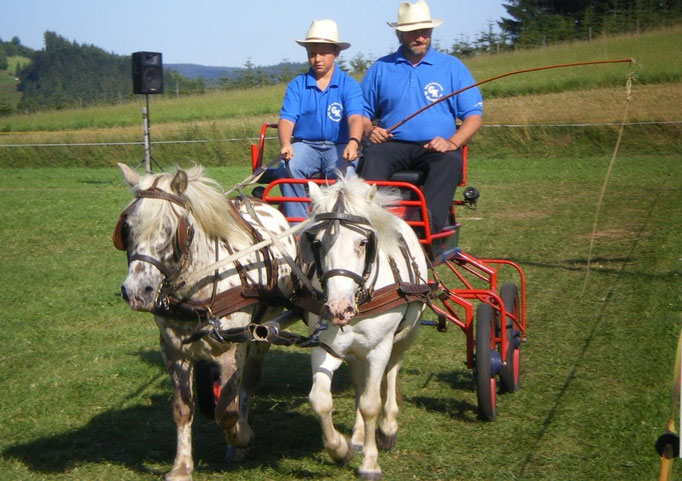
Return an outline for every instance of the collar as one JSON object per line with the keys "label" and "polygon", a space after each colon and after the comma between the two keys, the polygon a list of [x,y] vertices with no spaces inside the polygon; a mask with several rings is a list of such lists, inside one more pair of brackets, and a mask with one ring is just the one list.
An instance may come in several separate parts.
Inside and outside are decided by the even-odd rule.
{"label": "collar", "polygon": [[[425,55],[422,59],[417,65],[424,63],[426,64],[433,65],[435,60],[436,53],[435,49],[431,46]],[[412,65],[410,61],[406,59],[406,58],[403,54],[403,48],[402,46],[395,52],[396,58],[396,63],[406,63]]]}
{"label": "collar", "polygon": [[[329,83],[327,88],[334,87],[338,87],[341,73],[340,69],[336,63],[334,63],[334,69]],[[311,67],[305,74],[305,88],[317,88],[317,83]]]}

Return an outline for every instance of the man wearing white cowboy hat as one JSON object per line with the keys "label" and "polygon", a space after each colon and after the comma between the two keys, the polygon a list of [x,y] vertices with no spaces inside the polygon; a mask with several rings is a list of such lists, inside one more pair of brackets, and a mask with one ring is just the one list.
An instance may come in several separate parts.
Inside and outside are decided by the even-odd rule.
{"label": "man wearing white cowboy hat", "polygon": [[[363,127],[363,97],[358,83],[339,68],[335,61],[340,51],[348,48],[351,44],[338,41],[338,29],[334,20],[313,20],[304,40],[295,41],[306,48],[310,68],[307,72],[296,77],[289,83],[283,100],[278,127],[278,136],[280,143],[280,154],[283,160],[288,163],[288,175],[294,178],[309,178],[318,172],[327,178],[334,178],[334,169],[345,170],[349,163],[356,160]],[[304,218],[308,215],[306,203],[288,202],[283,205],[285,215],[290,218]],[[305,197],[304,186],[300,184],[281,184],[283,197]]]}
{"label": "man wearing white cowboy hat", "polygon": [[[438,233],[445,224],[456,187],[460,183],[462,162],[460,147],[468,142],[482,123],[482,99],[478,88],[470,89],[427,109],[423,112],[389,133],[387,129],[423,107],[454,91],[474,83],[473,78],[465,66],[455,57],[441,53],[431,47],[431,33],[433,28],[441,25],[442,19],[432,19],[426,2],[419,0],[415,3],[404,2],[399,5],[397,22],[387,22],[395,30],[401,46],[395,53],[379,59],[369,68],[361,83],[365,101],[365,117],[378,121],[373,126],[370,120],[365,121],[364,133],[370,143],[365,150],[359,173],[365,179],[386,180],[397,170],[419,170],[426,174],[423,190],[427,206],[431,215],[431,230]],[[456,129],[456,119],[460,119],[463,123]]]}

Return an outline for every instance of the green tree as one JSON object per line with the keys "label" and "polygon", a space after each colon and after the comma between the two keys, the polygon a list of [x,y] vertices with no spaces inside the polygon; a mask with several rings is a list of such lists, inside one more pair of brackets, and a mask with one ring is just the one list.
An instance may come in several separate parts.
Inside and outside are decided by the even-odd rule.
{"label": "green tree", "polygon": [[510,0],[504,6],[509,16],[501,19],[498,23],[503,32],[514,46],[535,46],[553,42],[577,39],[588,39],[600,33],[638,32],[643,29],[679,22],[682,18],[682,2],[677,0]]}
{"label": "green tree", "polygon": [[236,80],[236,85],[240,88],[251,88],[258,85],[259,80],[255,70],[255,66],[252,61],[251,57],[247,57],[247,59],[244,64],[243,69],[239,73]]}
{"label": "green tree", "polygon": [[294,75],[292,70],[288,59],[284,58],[280,63],[279,73],[278,74],[277,79],[280,83],[287,84],[293,79]]}
{"label": "green tree", "polygon": [[8,70],[9,66],[6,51],[2,44],[0,42],[0,70]]}
{"label": "green tree", "polygon": [[337,64],[341,70],[347,73],[351,72],[350,68],[347,63],[345,59],[341,56],[339,56],[336,61]]}
{"label": "green tree", "polygon": [[450,51],[451,55],[458,57],[466,57],[474,55],[477,51],[476,47],[470,42],[469,42],[468,37],[463,36],[462,34],[460,40],[455,42],[452,46]]}
{"label": "green tree", "polygon": [[350,64],[353,74],[359,76],[363,75],[371,64],[370,60],[365,58],[362,53],[358,53],[350,60]]}

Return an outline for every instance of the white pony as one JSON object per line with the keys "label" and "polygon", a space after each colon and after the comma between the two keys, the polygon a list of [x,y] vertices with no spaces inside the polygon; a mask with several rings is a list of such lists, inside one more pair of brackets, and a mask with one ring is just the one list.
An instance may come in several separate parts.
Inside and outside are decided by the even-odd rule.
{"label": "white pony", "polygon": [[[378,448],[391,449],[396,443],[399,390],[397,377],[403,354],[416,338],[420,318],[425,306],[427,266],[423,250],[413,230],[402,220],[384,208],[397,200],[396,196],[382,192],[351,173],[331,186],[320,188],[317,184],[309,183],[312,213],[317,225],[301,238],[301,250],[312,256],[315,272],[314,285],[323,292],[326,299],[319,316],[309,313],[308,323],[311,334],[319,335],[320,347],[314,347],[311,356],[313,379],[309,400],[322,428],[323,444],[332,458],[341,463],[349,462],[355,450],[361,449],[363,458],[357,474],[364,479],[379,479],[382,471],[378,463]],[[348,363],[355,386],[356,412],[351,440],[335,429],[332,420],[333,402],[331,392],[332,376],[345,359]],[[376,424],[381,413],[378,431]]]}
{"label": "white pony", "polygon": [[[275,247],[256,251],[215,271],[209,267],[234,252],[250,247],[259,238],[286,231],[290,227],[281,213],[271,206],[254,200],[250,211],[244,202],[226,200],[218,183],[203,176],[201,166],[185,172],[180,170],[174,175],[165,173],[141,176],[123,164],[118,165],[137,198],[123,212],[114,234],[114,244],[128,254],[128,274],[121,288],[122,296],[134,310],[153,312],[160,332],[161,351],[173,385],[173,417],[177,427],[177,451],[172,469],[166,476],[166,481],[190,481],[193,468],[191,431],[194,409],[193,385],[195,364],[206,361],[217,367],[215,394],[215,421],[224,432],[234,460],[242,458],[254,434],[248,423],[248,398],[258,379],[262,358],[269,347],[268,343],[224,342],[219,333],[232,329],[247,329],[250,322],[267,321],[282,309],[277,303],[265,304],[259,294],[251,298],[241,295],[247,286],[258,293],[266,291],[275,297],[288,298],[293,290],[289,265],[281,259],[284,254],[295,258],[296,248],[294,235],[284,236],[279,243],[284,252]],[[198,273],[206,269],[210,273],[196,283],[175,289],[172,303],[162,295],[169,282]],[[226,298],[220,296],[227,292],[236,294]],[[255,213],[258,221],[248,212]]]}

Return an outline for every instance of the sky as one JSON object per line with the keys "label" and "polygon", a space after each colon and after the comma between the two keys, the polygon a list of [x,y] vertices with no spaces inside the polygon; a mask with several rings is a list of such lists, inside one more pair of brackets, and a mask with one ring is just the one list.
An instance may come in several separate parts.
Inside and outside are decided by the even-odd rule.
{"label": "sky", "polygon": [[[274,65],[282,61],[305,62],[305,50],[294,41],[303,38],[313,20],[330,18],[338,24],[340,41],[350,42],[352,46],[341,55],[347,62],[359,53],[376,58],[391,52],[398,46],[395,32],[385,22],[397,20],[398,0],[166,0],[0,0],[0,39],[8,41],[17,36],[23,45],[38,50],[44,48],[43,35],[45,31],[52,31],[70,41],[94,46],[118,55],[129,55],[137,51],[162,52],[164,64],[187,63],[223,67],[242,67],[249,60],[255,65]],[[433,19],[443,19],[443,24],[434,30],[433,39],[445,48],[462,39],[473,40],[492,23],[497,31],[496,23],[501,17],[508,16],[502,4],[504,0],[427,0]]]}

